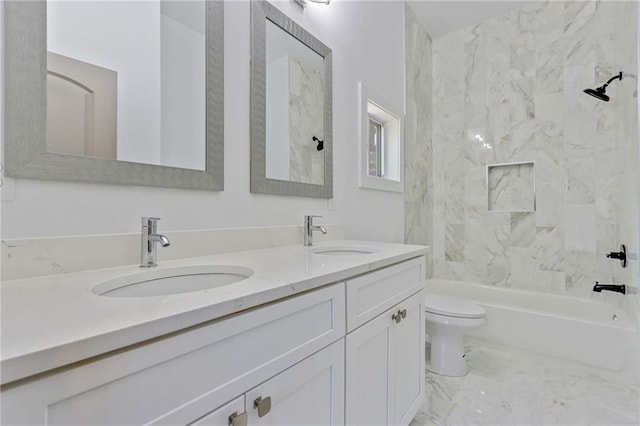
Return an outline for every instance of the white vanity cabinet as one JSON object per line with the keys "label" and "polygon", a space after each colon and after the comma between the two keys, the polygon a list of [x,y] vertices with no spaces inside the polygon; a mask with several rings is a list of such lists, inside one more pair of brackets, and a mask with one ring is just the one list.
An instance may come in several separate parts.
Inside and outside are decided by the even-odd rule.
{"label": "white vanity cabinet", "polygon": [[[424,289],[425,261],[422,256],[377,269],[370,266],[351,275],[344,274],[336,284],[328,284],[307,292],[283,298],[164,336],[154,338],[98,356],[3,385],[1,391],[2,410],[0,420],[2,425],[196,425],[200,426],[307,425],[408,425],[424,399]],[[110,339],[112,335],[99,335],[92,339]],[[61,348],[57,355],[65,357]]]}
{"label": "white vanity cabinet", "polygon": [[[336,419],[329,424],[342,424],[344,420],[344,363],[345,297],[344,282],[205,324],[182,332],[110,354],[26,380],[2,386],[2,425],[135,425],[145,424],[184,425],[199,421],[203,424],[228,424],[228,417],[235,412],[253,417],[255,391],[265,398],[271,396],[272,411],[262,418],[252,419],[251,424],[272,424],[270,418],[285,419],[297,404],[293,425],[304,412],[320,418],[308,417],[308,423],[325,424],[325,419]],[[285,389],[297,389],[299,394],[288,394]]]}
{"label": "white vanity cabinet", "polygon": [[348,333],[346,339],[346,425],[408,425],[425,399],[424,376],[424,266],[424,259],[414,259],[358,278],[347,283],[347,315]]}

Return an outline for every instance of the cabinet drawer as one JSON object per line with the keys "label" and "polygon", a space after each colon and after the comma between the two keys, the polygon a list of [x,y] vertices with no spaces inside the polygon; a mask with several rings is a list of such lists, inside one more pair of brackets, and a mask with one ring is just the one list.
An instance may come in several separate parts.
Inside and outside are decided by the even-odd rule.
{"label": "cabinet drawer", "polygon": [[15,386],[2,392],[3,405],[2,424],[75,424],[79,425],[134,424],[186,424],[194,421],[249,389],[342,337],[345,329],[345,300],[343,284],[337,284],[316,291],[195,328],[159,341],[151,343],[20,385]]}
{"label": "cabinet drawer", "polygon": [[420,257],[347,281],[347,303],[349,307],[347,314],[347,332],[350,332],[418,291],[424,288],[425,266],[425,257]]}

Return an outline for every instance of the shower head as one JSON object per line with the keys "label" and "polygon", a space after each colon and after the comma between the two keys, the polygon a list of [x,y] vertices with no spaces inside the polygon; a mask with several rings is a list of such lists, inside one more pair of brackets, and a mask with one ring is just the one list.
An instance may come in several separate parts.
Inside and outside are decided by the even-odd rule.
{"label": "shower head", "polygon": [[584,90],[583,92],[605,102],[609,102],[610,98],[605,92],[606,91],[606,87],[604,86],[600,86],[602,87],[599,87],[594,90],[589,88]]}
{"label": "shower head", "polygon": [[587,88],[583,92],[600,100],[607,102],[609,102],[610,98],[606,93],[606,89],[611,82],[617,79],[622,80],[622,71],[618,74],[611,78],[603,85],[594,89]]}

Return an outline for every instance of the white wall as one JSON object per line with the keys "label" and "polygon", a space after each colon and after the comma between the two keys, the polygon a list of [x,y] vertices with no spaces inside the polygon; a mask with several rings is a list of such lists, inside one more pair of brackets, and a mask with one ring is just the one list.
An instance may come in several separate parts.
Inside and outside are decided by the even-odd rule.
{"label": "white wall", "polygon": [[[6,178],[4,178],[4,152],[3,148],[4,144],[4,113],[5,109],[4,96],[4,78],[0,78],[0,165],[2,166],[0,172],[0,183],[2,184],[0,187],[0,240],[2,237],[2,222],[3,199],[7,196],[13,197],[14,183],[12,181],[9,185]],[[4,28],[0,32],[0,75],[4,75]],[[4,23],[4,7],[0,4],[0,22]],[[2,256],[0,256],[0,270],[2,270]],[[9,190],[12,194],[7,194]]]}
{"label": "white wall", "polygon": [[319,222],[346,223],[347,237],[401,242],[403,238],[403,195],[357,188],[358,134],[358,97],[357,82],[361,81],[395,104],[404,104],[403,2],[359,2],[335,1],[330,6],[311,4],[303,11],[291,1],[277,2],[277,6],[333,50],[334,112],[334,200],[330,201],[292,197],[249,194],[249,112],[250,6],[248,2],[225,2],[225,192],[214,192],[25,180],[15,180],[15,194],[2,202],[2,237],[6,239],[51,236],[137,232],[141,215],[156,215],[162,217],[160,229],[171,230],[301,224],[303,215],[311,213],[325,215]]}
{"label": "white wall", "polygon": [[[636,96],[637,127],[636,134],[638,136],[636,142],[638,148],[636,152],[636,164],[640,164],[640,76],[635,83],[636,87],[635,97]],[[638,7],[636,11],[636,49],[640,48],[640,7]],[[640,174],[636,167],[635,185],[636,183],[636,196],[639,203],[640,203]],[[640,262],[638,262],[634,274],[634,283],[636,287],[640,287]],[[636,245],[640,250],[640,232],[637,231],[635,241]],[[640,54],[636,53],[636,70],[640,70]],[[636,217],[637,221],[636,225],[638,230],[640,230],[640,213]],[[637,300],[639,310],[640,312],[640,295]],[[638,211],[640,211],[640,205],[638,205]]]}
{"label": "white wall", "polygon": [[404,105],[404,11],[402,2],[381,2],[335,1],[328,7],[321,10],[326,18],[321,21],[331,38],[324,39],[322,35],[318,37],[333,49],[334,65],[334,161],[339,166],[334,171],[336,208],[345,212],[344,220],[348,237],[376,240],[403,241],[404,215],[403,194],[358,188],[359,135],[358,128],[360,118],[358,111],[359,100],[357,84],[359,80],[393,104]]}

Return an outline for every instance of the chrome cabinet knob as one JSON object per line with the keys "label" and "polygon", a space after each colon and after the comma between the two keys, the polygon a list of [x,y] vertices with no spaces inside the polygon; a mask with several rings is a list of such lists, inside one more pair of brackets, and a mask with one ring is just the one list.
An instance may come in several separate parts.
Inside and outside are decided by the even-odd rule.
{"label": "chrome cabinet knob", "polygon": [[239,412],[235,412],[229,416],[228,423],[229,426],[247,426],[248,422],[248,416],[246,412],[244,412],[240,414],[237,413]]}
{"label": "chrome cabinet knob", "polygon": [[396,313],[392,315],[392,321],[393,319],[396,323],[400,323],[402,320],[402,319],[406,318],[407,314],[406,308],[401,310],[398,310],[397,313]]}
{"label": "chrome cabinet knob", "polygon": [[258,417],[263,417],[268,414],[271,410],[271,397],[261,398],[263,397],[258,397],[254,402],[254,409],[257,409],[258,413]]}

